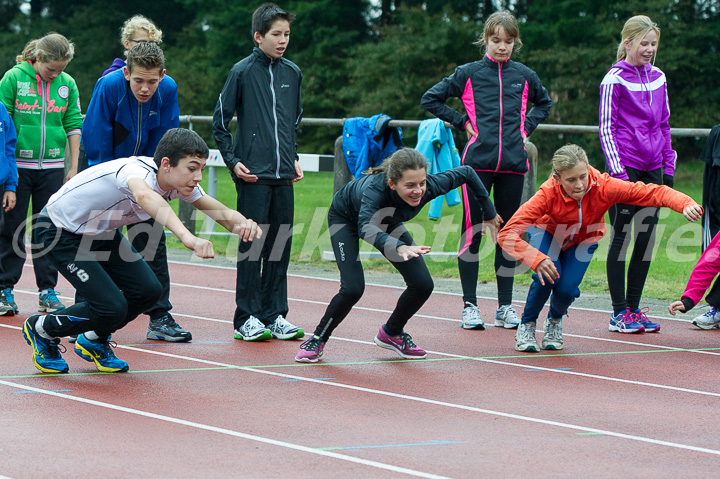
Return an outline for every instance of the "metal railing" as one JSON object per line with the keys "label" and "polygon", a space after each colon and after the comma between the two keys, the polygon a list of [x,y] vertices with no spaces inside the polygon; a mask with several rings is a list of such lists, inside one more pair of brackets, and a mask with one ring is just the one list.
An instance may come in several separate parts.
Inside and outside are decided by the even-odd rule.
{"label": "metal railing", "polygon": [[[335,140],[334,151],[334,193],[353,178],[345,161],[342,149],[342,134]],[[535,191],[537,164],[538,156],[537,147],[528,141],[527,146],[528,156],[531,162],[531,167],[525,178],[522,201],[526,201]],[[588,125],[572,125],[546,124],[542,123],[537,127],[537,131],[561,133],[566,134],[598,134],[598,126]],[[341,131],[346,118],[303,118],[301,124],[305,126],[336,126]],[[671,136],[680,137],[706,137],[710,134],[711,128],[671,128]],[[195,208],[184,202],[180,202],[179,216],[188,229],[195,232],[195,224],[193,214]],[[195,123],[209,124],[213,121],[213,116],[180,115],[180,124],[188,124],[188,128],[192,130]],[[391,127],[398,127],[415,129],[420,127],[421,121],[417,120],[392,120],[387,124]],[[208,175],[212,181],[217,182],[217,173],[214,167],[210,167]],[[445,126],[452,127],[447,122]]]}

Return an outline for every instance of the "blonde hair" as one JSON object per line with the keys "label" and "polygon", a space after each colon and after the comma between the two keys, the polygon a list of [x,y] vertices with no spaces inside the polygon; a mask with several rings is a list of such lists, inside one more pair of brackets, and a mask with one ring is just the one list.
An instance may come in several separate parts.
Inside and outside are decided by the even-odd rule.
{"label": "blonde hair", "polygon": [[124,46],[125,42],[133,39],[138,30],[143,30],[147,31],[150,40],[158,44],[162,42],[162,31],[151,21],[147,18],[141,15],[135,15],[126,21],[121,29],[121,42]]}
{"label": "blonde hair", "polygon": [[40,38],[32,40],[26,44],[21,54],[16,57],[16,62],[19,63],[25,61],[48,63],[56,61],[65,61],[69,62],[74,56],[74,44],[70,42],[62,35],[57,33],[51,32]]}
{"label": "blonde hair", "polygon": [[[626,58],[627,52],[625,46],[625,42],[632,43],[638,38],[642,39],[651,31],[655,31],[657,38],[657,43],[659,47],[660,35],[660,28],[650,18],[644,15],[637,15],[627,20],[622,30],[622,39],[618,46],[617,55],[617,62],[625,58]],[[653,58],[653,64],[655,59]]]}
{"label": "blonde hair", "polygon": [[513,14],[508,11],[497,11],[490,15],[486,20],[482,36],[475,42],[473,44],[481,47],[485,52],[487,40],[496,33],[495,32],[498,27],[502,27],[508,36],[509,36],[515,40],[515,45],[514,50],[518,51],[522,48],[523,44],[520,38],[520,32],[517,20]]}
{"label": "blonde hair", "polygon": [[580,163],[589,164],[588,158],[586,152],[579,146],[575,144],[567,144],[559,149],[555,152],[551,161],[552,165],[552,175],[559,177],[561,172],[571,169]]}
{"label": "blonde hair", "polygon": [[392,180],[394,184],[400,181],[405,171],[410,169],[415,170],[423,169],[427,170],[427,161],[425,157],[415,149],[409,148],[403,148],[396,151],[389,157],[385,159],[381,165],[370,168],[362,173],[366,175],[384,173],[386,180]]}

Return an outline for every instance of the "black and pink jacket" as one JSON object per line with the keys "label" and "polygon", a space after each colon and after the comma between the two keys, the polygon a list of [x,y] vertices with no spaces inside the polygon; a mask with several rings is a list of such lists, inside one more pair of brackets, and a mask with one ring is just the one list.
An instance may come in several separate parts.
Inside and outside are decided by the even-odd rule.
{"label": "black and pink jacket", "polygon": [[[547,118],[552,101],[535,72],[520,63],[508,60],[500,64],[486,55],[483,59],[458,67],[454,73],[431,88],[422,96],[421,104],[426,110],[463,131],[468,121],[479,135],[469,140],[463,152],[462,164],[470,166],[477,171],[490,171],[500,173],[526,174],[529,164],[522,136],[523,131],[527,137],[535,130],[539,123]],[[462,100],[466,113],[462,115],[444,103],[449,97],[456,97]],[[528,102],[533,105],[528,112]]]}

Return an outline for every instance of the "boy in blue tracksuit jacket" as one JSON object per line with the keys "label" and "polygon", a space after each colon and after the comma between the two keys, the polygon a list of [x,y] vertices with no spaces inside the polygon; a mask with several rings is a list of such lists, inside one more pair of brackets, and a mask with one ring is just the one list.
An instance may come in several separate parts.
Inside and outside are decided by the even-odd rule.
{"label": "boy in blue tracksuit jacket", "polygon": [[[130,81],[131,69],[129,56],[128,66],[100,78],[96,84],[83,126],[83,142],[89,166],[114,159],[135,156],[152,156],[161,138],[168,130],[179,126],[179,110],[176,82],[169,76],[164,74],[163,70],[156,91],[143,103],[143,91],[136,97]],[[152,46],[142,45],[143,49],[156,50],[163,54],[158,45],[147,43]],[[147,69],[138,64],[140,68]]]}
{"label": "boy in blue tracksuit jacket", "polygon": [[[153,157],[159,141],[168,130],[179,127],[179,109],[176,82],[165,73],[163,52],[155,42],[140,42],[128,52],[127,65],[122,69],[101,77],[96,84],[83,125],[82,138],[89,166],[121,158],[136,156]],[[145,312],[151,317],[146,339],[180,342],[192,340],[192,335],[177,324],[170,313],[170,282],[163,229],[152,219],[128,228],[128,236],[133,246],[146,260],[163,287],[163,294],[157,304]]]}
{"label": "boy in blue tracksuit jacket", "polygon": [[[16,198],[15,194],[18,178],[15,156],[16,142],[17,139],[14,124],[4,105],[0,101],[0,144],[5,145],[0,156],[0,197],[2,197],[2,208],[4,212],[9,211],[14,208],[16,202]],[[0,292],[0,315],[14,314],[14,308],[6,301],[2,292]]]}

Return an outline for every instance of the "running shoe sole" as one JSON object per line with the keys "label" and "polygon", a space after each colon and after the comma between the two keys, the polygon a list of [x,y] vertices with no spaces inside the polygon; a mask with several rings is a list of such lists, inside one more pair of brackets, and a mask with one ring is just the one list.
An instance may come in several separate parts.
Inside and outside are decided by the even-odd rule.
{"label": "running shoe sole", "polygon": [[519,323],[506,323],[505,321],[496,319],[494,323],[495,328],[496,327],[502,327],[506,329],[515,329],[518,327]]}
{"label": "running shoe sole", "polygon": [[466,324],[462,323],[461,326],[462,329],[471,330],[485,330],[485,325],[483,324]]}
{"label": "running shoe sole", "polygon": [[298,328],[297,331],[293,331],[285,334],[277,334],[271,331],[271,336],[276,339],[281,340],[286,340],[299,339],[304,337],[305,333],[302,328]]}
{"label": "running shoe sole", "polygon": [[720,323],[716,323],[711,325],[703,325],[693,320],[692,324],[701,329],[706,330],[716,329],[720,329]]}
{"label": "running shoe sole", "polygon": [[272,339],[272,333],[268,330],[264,330],[259,334],[255,336],[245,336],[240,333],[235,333],[234,336],[235,339],[247,341],[266,341]]}
{"label": "running shoe sole", "polygon": [[89,362],[95,363],[97,369],[102,372],[108,372],[112,373],[119,372],[127,372],[129,368],[127,365],[123,368],[111,368],[103,365],[95,359],[94,355],[89,351],[83,347],[80,343],[76,342],[74,350],[78,356]]}
{"label": "running shoe sole", "polygon": [[612,332],[618,332],[628,334],[636,334],[645,332],[645,331],[644,327],[637,329],[623,329],[616,326],[609,325],[609,331]]}
{"label": "running shoe sole", "polygon": [[188,342],[192,340],[192,336],[173,336],[162,333],[155,331],[148,331],[145,337],[149,340],[162,340],[170,342]]}
{"label": "running shoe sole", "polygon": [[537,346],[536,345],[528,344],[521,346],[516,344],[516,345],[515,349],[520,352],[538,352],[539,350]]}

